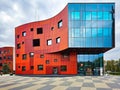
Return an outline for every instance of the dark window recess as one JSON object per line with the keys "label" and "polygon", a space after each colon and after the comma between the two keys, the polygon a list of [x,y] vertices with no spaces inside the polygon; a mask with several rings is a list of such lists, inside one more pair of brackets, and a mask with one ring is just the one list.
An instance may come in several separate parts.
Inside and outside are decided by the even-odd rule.
{"label": "dark window recess", "polygon": [[5,55],[3,58],[6,59]]}
{"label": "dark window recess", "polygon": [[34,68],[34,66],[30,66],[30,70],[33,70]]}
{"label": "dark window recess", "polygon": [[0,55],[2,53],[0,50]]}
{"label": "dark window recess", "polygon": [[61,19],[58,23],[58,28],[60,28],[64,25],[63,24]]}
{"label": "dark window recess", "polygon": [[24,44],[24,42],[21,43]]}
{"label": "dark window recess", "polygon": [[30,31],[33,31],[35,29],[31,28]]}
{"label": "dark window recess", "polygon": [[44,58],[44,55],[42,54],[41,53],[40,58]]}
{"label": "dark window recess", "polygon": [[11,59],[13,57],[9,56],[8,55],[8,59]]}
{"label": "dark window recess", "polygon": [[19,38],[19,35],[17,35],[17,38]]}
{"label": "dark window recess", "polygon": [[2,57],[0,57],[0,60],[2,60]]}
{"label": "dark window recess", "polygon": [[37,28],[37,34],[42,34],[43,32],[43,28]]}
{"label": "dark window recess", "polygon": [[40,39],[33,39],[33,46],[35,47],[36,46],[40,46]]}
{"label": "dark window recess", "polygon": [[57,38],[56,39],[56,43],[60,43],[60,37],[59,37]]}
{"label": "dark window recess", "polygon": [[34,57],[34,53],[32,52],[30,52],[29,55],[30,57]]}
{"label": "dark window recess", "polygon": [[20,66],[17,67],[20,68]]}
{"label": "dark window recess", "polygon": [[2,66],[2,63],[0,63],[0,66]]}
{"label": "dark window recess", "polygon": [[46,60],[46,64],[49,64],[51,62],[48,60]]}
{"label": "dark window recess", "polygon": [[51,27],[51,30],[54,30],[54,27]]}
{"label": "dark window recess", "polygon": [[18,44],[17,45],[17,49],[20,49],[21,47],[20,43]]}
{"label": "dark window recess", "polygon": [[26,36],[26,31],[24,31],[23,33],[22,31],[22,36]]}
{"label": "dark window recess", "polygon": [[25,54],[23,54],[22,57],[23,60],[27,59],[27,55]]}
{"label": "dark window recess", "polygon": [[19,54],[16,54],[16,57],[19,57]]}
{"label": "dark window recess", "polygon": [[55,59],[54,58],[54,62],[57,62],[59,60]]}
{"label": "dark window recess", "polygon": [[22,71],[26,71],[26,67],[24,66],[22,66]]}
{"label": "dark window recess", "polygon": [[43,70],[43,65],[38,65],[38,70]]}
{"label": "dark window recess", "polygon": [[67,71],[67,66],[63,65],[61,67],[61,71]]}

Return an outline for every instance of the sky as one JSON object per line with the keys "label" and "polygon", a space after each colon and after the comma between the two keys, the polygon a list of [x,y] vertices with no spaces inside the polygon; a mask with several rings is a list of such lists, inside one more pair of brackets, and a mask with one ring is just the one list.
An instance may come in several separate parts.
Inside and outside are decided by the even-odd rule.
{"label": "sky", "polygon": [[119,59],[120,57],[120,29],[119,31],[120,25],[120,0],[99,0],[101,1],[95,0],[0,0],[0,47],[11,46],[15,47],[15,27],[16,27],[23,24],[36,21],[44,20],[52,17],[56,15],[61,11],[63,10],[63,8],[68,4],[66,3],[76,2],[80,3],[89,2],[115,2],[115,30],[116,28],[115,35],[115,48],[108,51],[104,54],[104,59],[106,60]]}

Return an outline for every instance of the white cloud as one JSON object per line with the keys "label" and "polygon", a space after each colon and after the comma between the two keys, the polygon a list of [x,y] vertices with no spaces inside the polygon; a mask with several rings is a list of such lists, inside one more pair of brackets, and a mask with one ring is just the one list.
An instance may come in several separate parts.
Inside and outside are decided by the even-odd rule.
{"label": "white cloud", "polygon": [[120,1],[118,0],[100,0],[102,1],[94,0],[35,0],[31,1],[27,0],[0,0],[0,47],[11,45],[14,46],[14,31],[15,27],[25,23],[31,22],[37,20],[41,20],[50,18],[54,16],[60,12],[66,5],[69,2],[83,2],[81,3],[88,2],[115,2],[116,4],[116,23],[116,47],[113,49],[105,53],[105,59],[113,59],[120,58],[119,54],[120,52],[120,29],[119,31],[120,25],[120,14],[119,16],[120,8]]}

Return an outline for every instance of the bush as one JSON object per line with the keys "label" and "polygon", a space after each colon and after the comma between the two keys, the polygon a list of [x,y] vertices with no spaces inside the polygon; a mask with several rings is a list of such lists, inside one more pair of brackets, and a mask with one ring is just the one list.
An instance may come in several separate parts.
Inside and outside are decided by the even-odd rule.
{"label": "bush", "polygon": [[2,69],[3,73],[4,74],[8,74],[10,71],[9,65],[8,64],[4,64]]}
{"label": "bush", "polygon": [[111,72],[108,74],[115,75],[120,75],[120,72]]}

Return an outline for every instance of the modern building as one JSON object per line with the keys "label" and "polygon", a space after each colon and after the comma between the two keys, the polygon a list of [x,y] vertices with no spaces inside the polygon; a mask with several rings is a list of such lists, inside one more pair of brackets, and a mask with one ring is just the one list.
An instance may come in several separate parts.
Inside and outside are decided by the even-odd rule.
{"label": "modern building", "polygon": [[69,3],[59,14],[51,18],[46,20],[33,22],[22,25],[15,28],[15,34],[16,56],[16,74],[56,74],[61,75],[65,74],[78,75],[76,74],[83,75],[103,75],[104,68],[103,67],[103,54],[107,51],[115,47],[115,4],[113,3]]}
{"label": "modern building", "polygon": [[1,47],[0,50],[0,71],[3,71],[3,67],[6,63],[7,64],[11,72],[13,72],[13,47]]}

